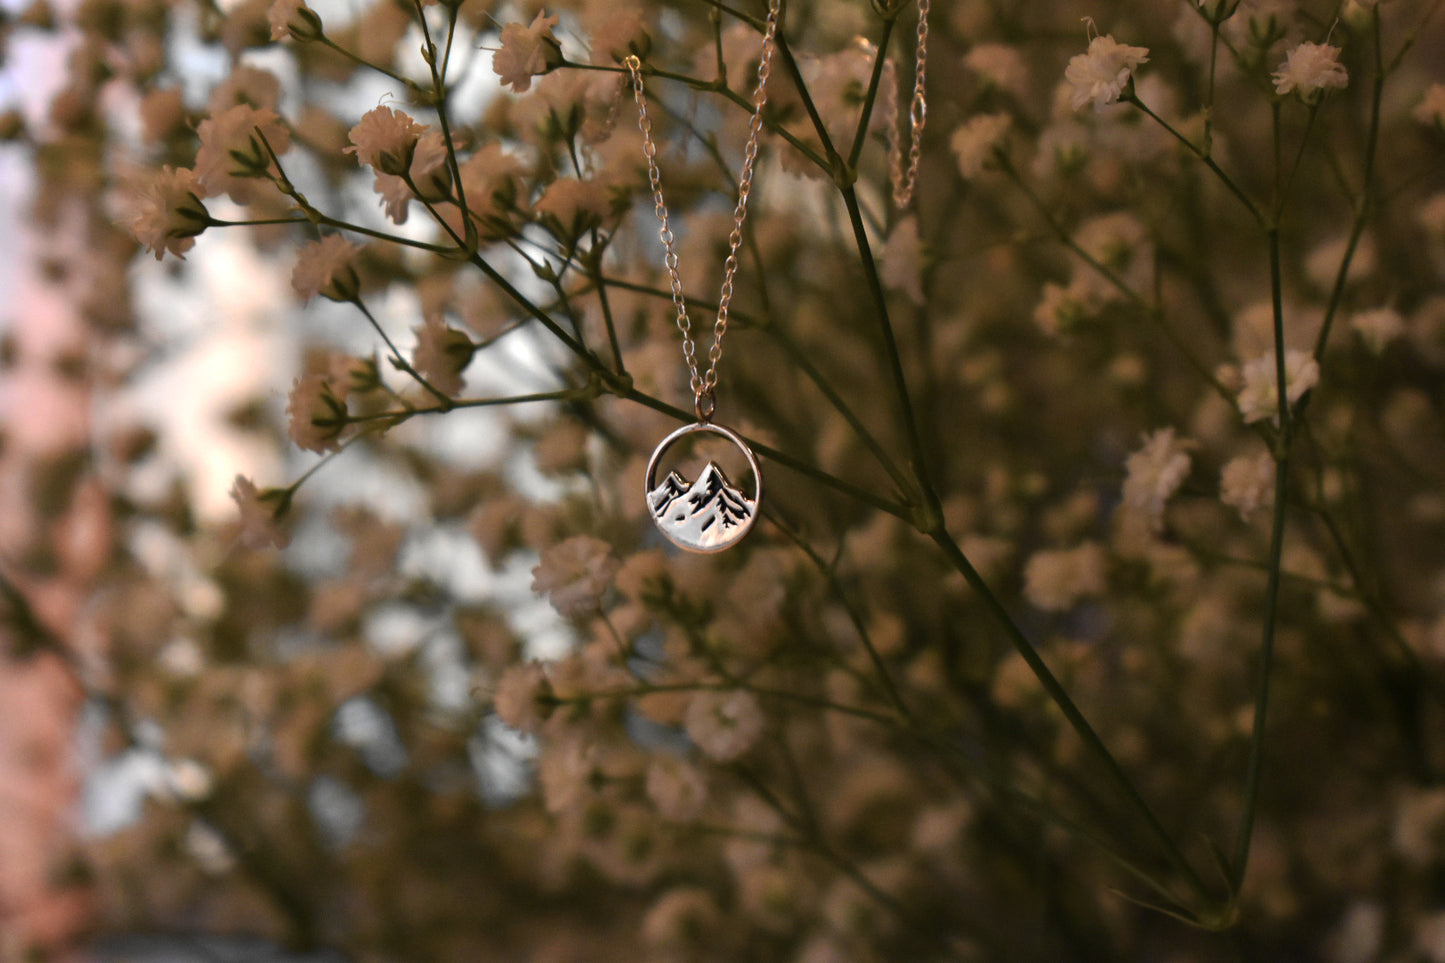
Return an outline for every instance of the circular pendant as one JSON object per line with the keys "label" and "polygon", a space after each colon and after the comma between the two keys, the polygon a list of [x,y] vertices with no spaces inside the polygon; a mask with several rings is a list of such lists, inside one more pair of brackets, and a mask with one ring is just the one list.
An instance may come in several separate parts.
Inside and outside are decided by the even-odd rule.
{"label": "circular pendant", "polygon": [[[648,464],[645,479],[645,495],[649,512],[657,528],[669,541],[686,550],[701,553],[719,552],[737,543],[753,526],[762,495],[762,478],[755,454],[734,431],[713,424],[700,422],[683,426],[666,437],[655,449]],[[708,460],[694,480],[690,481],[676,470],[672,470],[659,482],[657,473],[664,454],[678,442],[695,433],[707,433],[720,436],[741,452],[753,477],[753,496],[749,497],[731,483],[721,466],[714,460]]]}

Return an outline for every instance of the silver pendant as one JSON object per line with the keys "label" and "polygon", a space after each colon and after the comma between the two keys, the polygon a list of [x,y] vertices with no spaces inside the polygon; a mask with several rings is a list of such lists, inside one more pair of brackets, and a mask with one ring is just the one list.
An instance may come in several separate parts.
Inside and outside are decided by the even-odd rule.
{"label": "silver pendant", "polygon": [[[645,479],[645,495],[650,515],[660,532],[672,543],[688,551],[708,554],[723,551],[740,541],[754,525],[762,495],[762,478],[756,457],[741,437],[729,429],[705,421],[683,426],[666,437],[655,449],[648,464]],[[709,460],[696,479],[690,482],[674,469],[659,482],[656,474],[663,456],[676,442],[698,432],[720,435],[741,451],[753,476],[753,497],[749,497],[731,483],[722,468]]]}

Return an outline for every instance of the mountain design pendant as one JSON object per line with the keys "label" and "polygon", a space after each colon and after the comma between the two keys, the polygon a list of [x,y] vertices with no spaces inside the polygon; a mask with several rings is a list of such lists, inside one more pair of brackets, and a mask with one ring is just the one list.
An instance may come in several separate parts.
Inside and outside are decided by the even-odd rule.
{"label": "mountain design pendant", "polygon": [[[701,422],[683,426],[666,437],[655,449],[648,464],[645,479],[645,495],[650,515],[660,532],[672,543],[688,551],[707,554],[723,551],[740,541],[753,526],[762,495],[762,479],[756,456],[741,438],[729,429],[709,423]],[[656,475],[663,456],[677,441],[698,432],[720,435],[741,451],[753,476],[753,496],[749,497],[731,483],[722,468],[709,460],[696,479],[690,482],[674,469],[659,482]]]}

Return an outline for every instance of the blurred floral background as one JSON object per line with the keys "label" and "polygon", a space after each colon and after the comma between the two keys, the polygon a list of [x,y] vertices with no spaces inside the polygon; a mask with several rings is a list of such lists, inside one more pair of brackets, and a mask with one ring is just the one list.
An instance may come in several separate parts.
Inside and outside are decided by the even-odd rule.
{"label": "blurred floral background", "polygon": [[[18,0],[4,6],[0,181],[0,961],[176,958],[394,961],[1445,960],[1445,24],[1441,0],[1103,0],[1050,4],[957,0],[788,0],[767,46],[763,3],[437,0]],[[642,488],[649,453],[694,412],[627,58],[635,57],[699,354],[710,342],[761,58],[770,65],[759,157],[719,376],[716,419],[749,439],[767,477],[760,522],[741,545],[714,556],[680,554],[653,528]]]}

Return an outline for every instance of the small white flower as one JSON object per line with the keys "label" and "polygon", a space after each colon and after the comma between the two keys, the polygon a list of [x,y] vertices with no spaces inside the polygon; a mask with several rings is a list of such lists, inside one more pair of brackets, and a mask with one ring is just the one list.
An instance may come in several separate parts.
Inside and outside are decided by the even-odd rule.
{"label": "small white flower", "polygon": [[586,535],[578,535],[555,544],[542,552],[540,562],[533,570],[532,591],[547,594],[555,610],[565,616],[579,616],[597,612],[604,594],[611,584],[619,565],[608,544]]}
{"label": "small white flower", "polygon": [[194,245],[194,237],[202,232],[209,223],[209,215],[201,199],[207,193],[193,170],[167,166],[140,187],[127,225],[133,235],[160,260],[167,251],[180,257]]}
{"label": "small white flower", "polygon": [[1157,529],[1161,523],[1166,502],[1178,489],[1190,471],[1191,459],[1185,450],[1185,443],[1175,440],[1174,429],[1170,426],[1145,437],[1145,445],[1126,459],[1125,465],[1127,474],[1123,488],[1123,499],[1126,504],[1142,510],[1150,520],[1151,526]]}
{"label": "small white flower", "polygon": [[341,438],[350,427],[344,387],[339,394],[327,375],[313,372],[295,380],[287,404],[288,434],[297,447],[318,452],[339,450]]}
{"label": "small white flower", "polygon": [[271,151],[280,156],[290,148],[290,133],[277,114],[269,108],[258,109],[246,104],[237,104],[202,121],[196,131],[200,142],[195,161],[196,175],[210,194],[227,194],[239,204],[250,203],[258,193],[258,187],[267,170],[272,169]]}
{"label": "small white flower", "polygon": [[1092,100],[1096,110],[1117,101],[1129,81],[1135,68],[1148,61],[1148,48],[1119,44],[1110,34],[1093,38],[1086,53],[1074,56],[1066,67],[1065,78],[1071,89],[1071,107],[1077,111]]}
{"label": "small white flower", "polygon": [[700,812],[707,798],[707,786],[702,774],[697,767],[683,759],[667,756],[656,756],[648,767],[645,783],[646,793],[663,818],[676,822],[686,822],[694,818]]}
{"label": "small white flower", "polygon": [[[1244,365],[1242,373],[1243,385],[1238,395],[1237,402],[1245,422],[1250,423],[1278,416],[1278,399],[1276,357],[1272,350]],[[1287,349],[1285,357],[1286,393],[1288,403],[1292,405],[1319,381],[1319,366],[1310,353],[1294,349]]]}
{"label": "small white flower", "polygon": [[436,389],[451,397],[460,394],[464,386],[462,373],[470,363],[477,347],[466,334],[445,324],[441,317],[435,316],[426,320],[422,326],[414,329],[417,340],[413,361],[415,368]]}
{"label": "small white flower", "polygon": [[352,264],[362,247],[337,234],[331,234],[304,246],[298,254],[292,275],[292,287],[304,301],[319,295],[340,302],[350,301],[359,293],[360,281]]}
{"label": "small white flower", "polygon": [[551,29],[561,21],[558,15],[547,17],[544,12],[539,12],[530,25],[525,27],[518,23],[510,23],[503,26],[501,34],[502,47],[493,54],[492,68],[504,86],[511,86],[515,93],[524,93],[530,89],[532,78],[553,70],[563,62],[562,51]]}
{"label": "small white flower", "polygon": [[1084,321],[1095,316],[1103,305],[1098,286],[1083,278],[1076,278],[1066,286],[1051,282],[1045,284],[1040,301],[1033,313],[1034,320],[1046,334],[1053,335],[1068,331]]}
{"label": "small white flower", "polygon": [[1435,83],[1430,86],[1421,102],[1415,106],[1412,112],[1413,117],[1419,122],[1428,126],[1445,127],[1445,84]]}
{"label": "small white flower", "polygon": [[171,764],[166,775],[169,788],[176,798],[188,802],[201,801],[211,794],[214,784],[212,774],[207,767],[193,759],[183,759]]}
{"label": "small white flower", "polygon": [[319,16],[306,4],[305,0],[274,0],[266,13],[271,30],[271,39],[278,41],[289,37],[302,42],[318,40],[324,36],[323,26]]}
{"label": "small white flower", "polygon": [[1031,557],[1025,567],[1025,595],[1032,605],[1044,611],[1061,612],[1066,611],[1082,598],[1102,595],[1106,588],[1107,560],[1102,546],[1096,542],[1086,542],[1072,549],[1038,551]]}
{"label": "small white flower", "polygon": [[756,697],[746,690],[739,689],[731,691],[702,691],[695,693],[689,702],[684,721],[688,735],[704,754],[716,761],[725,762],[739,757],[755,743],[763,730],[764,718]]}
{"label": "small white flower", "polygon": [[527,733],[534,732],[551,712],[553,691],[541,662],[530,661],[526,663],[510,665],[503,673],[497,684],[493,699],[493,708],[498,718],[510,728]]}
{"label": "small white flower", "polygon": [[910,215],[901,220],[895,227],[879,254],[880,278],[886,287],[904,292],[914,305],[923,305],[925,300],[921,277],[922,248],[916,218]]}
{"label": "small white flower", "polygon": [[379,106],[367,112],[349,132],[350,145],[343,152],[354,154],[359,162],[372,167],[379,172],[399,176],[408,171],[419,139],[426,129],[405,113],[385,106]]}
{"label": "small white flower", "polygon": [[1272,75],[1277,94],[1283,95],[1294,92],[1307,103],[1315,103],[1321,91],[1330,88],[1344,88],[1348,82],[1348,75],[1345,67],[1337,62],[1340,49],[1331,45],[1305,42],[1289,50],[1286,55],[1286,59]]}
{"label": "small white flower", "polygon": [[1020,95],[1026,92],[1028,83],[1027,69],[1023,56],[1016,47],[996,43],[984,43],[972,47],[963,58],[963,65],[990,85],[999,89]]}
{"label": "small white flower", "polygon": [[1242,520],[1248,521],[1258,510],[1272,506],[1275,475],[1275,461],[1268,451],[1254,455],[1245,455],[1234,458],[1223,467],[1220,480],[1221,501],[1237,510]]}
{"label": "small white flower", "polygon": [[1382,307],[1354,314],[1351,319],[1351,325],[1372,353],[1379,355],[1389,343],[1404,334],[1406,329],[1405,321],[1398,311],[1388,307]]}
{"label": "small white flower", "polygon": [[251,481],[243,476],[237,475],[229,494],[237,504],[241,516],[236,538],[239,543],[248,548],[284,548],[289,542],[289,536],[279,525],[278,516],[283,513],[286,505],[286,494],[284,490],[270,489],[259,491]]}
{"label": "small white flower", "polygon": [[950,140],[950,146],[957,160],[960,173],[965,180],[970,180],[978,176],[990,163],[1011,125],[1011,117],[1003,113],[976,115],[955,130]]}

